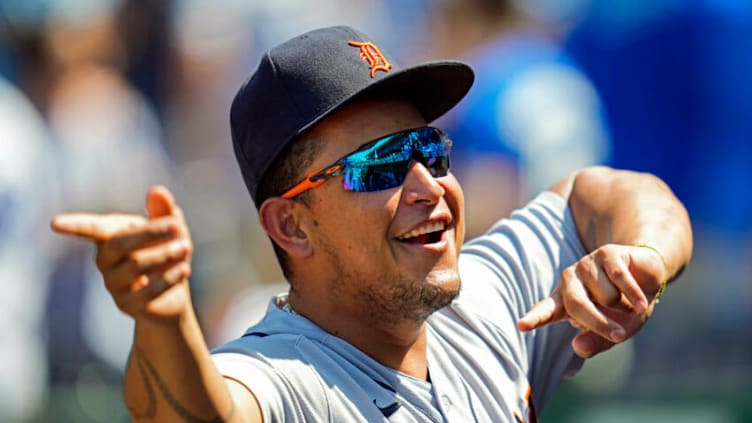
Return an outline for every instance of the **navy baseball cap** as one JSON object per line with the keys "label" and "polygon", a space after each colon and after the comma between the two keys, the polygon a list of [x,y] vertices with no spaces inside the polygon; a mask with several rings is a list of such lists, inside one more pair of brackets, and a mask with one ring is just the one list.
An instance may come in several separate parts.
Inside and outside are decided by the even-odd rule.
{"label": "navy baseball cap", "polygon": [[455,61],[433,61],[402,69],[364,33],[346,26],[338,26],[314,30],[287,41],[265,52],[256,70],[243,84],[236,95],[231,106],[230,119],[234,150],[246,185],[257,208],[261,206],[257,197],[259,184],[271,165],[287,144],[345,104],[358,98],[380,94],[395,94],[413,102],[428,123],[445,113],[464,97],[475,78],[469,65]]}

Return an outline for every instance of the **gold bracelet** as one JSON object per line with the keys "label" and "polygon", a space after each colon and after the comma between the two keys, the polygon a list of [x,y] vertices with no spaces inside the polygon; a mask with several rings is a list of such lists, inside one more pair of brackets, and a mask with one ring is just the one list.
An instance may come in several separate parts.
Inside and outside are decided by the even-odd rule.
{"label": "gold bracelet", "polygon": [[660,302],[660,299],[664,292],[666,288],[669,278],[669,269],[666,261],[664,257],[659,250],[652,246],[647,244],[638,244],[637,247],[647,248],[655,252],[660,258],[663,264],[665,273],[665,278],[662,283],[656,295],[655,300],[656,304]]}

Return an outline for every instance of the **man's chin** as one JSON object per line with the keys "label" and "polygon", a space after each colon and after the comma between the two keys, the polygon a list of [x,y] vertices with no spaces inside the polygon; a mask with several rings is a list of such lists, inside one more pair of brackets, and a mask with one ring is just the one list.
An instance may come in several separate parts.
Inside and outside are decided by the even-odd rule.
{"label": "man's chin", "polygon": [[416,279],[406,275],[400,279],[384,281],[378,285],[379,289],[369,289],[362,291],[363,297],[373,315],[371,317],[383,323],[423,322],[434,312],[448,305],[459,293],[460,283],[457,271],[448,269],[446,270],[434,270],[424,277]]}
{"label": "man's chin", "polygon": [[414,314],[414,318],[421,320],[425,320],[432,314],[450,304],[459,293],[459,285],[445,286],[426,285],[422,292],[420,304],[416,307],[416,311]]}
{"label": "man's chin", "polygon": [[425,281],[427,285],[434,286],[444,290],[457,292],[459,291],[460,283],[459,273],[456,267],[451,268],[441,269],[434,269],[426,276]]}
{"label": "man's chin", "polygon": [[432,272],[427,276],[425,285],[423,291],[423,304],[425,307],[426,317],[432,313],[450,304],[459,293],[461,284],[458,272],[454,269],[447,269],[445,270],[436,270]]}

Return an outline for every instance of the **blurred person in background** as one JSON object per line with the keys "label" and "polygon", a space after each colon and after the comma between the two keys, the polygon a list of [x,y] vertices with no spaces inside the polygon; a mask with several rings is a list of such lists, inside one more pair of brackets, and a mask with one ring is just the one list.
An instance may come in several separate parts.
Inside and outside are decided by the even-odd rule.
{"label": "blurred person in background", "polygon": [[584,2],[571,0],[556,2],[500,0],[446,0],[430,4],[432,19],[428,29],[433,36],[428,48],[435,54],[462,58],[472,65],[476,71],[477,81],[465,100],[441,120],[442,124],[457,142],[455,168],[458,179],[466,183],[465,195],[468,199],[468,234],[472,236],[486,230],[495,219],[499,210],[508,213],[525,203],[534,195],[565,175],[584,166],[607,163],[610,155],[610,144],[607,125],[598,94],[587,76],[562,47],[564,37],[585,6]]}
{"label": "blurred person in background", "polygon": [[55,146],[51,141],[43,120],[26,96],[0,76],[0,282],[3,292],[0,296],[0,406],[0,422],[25,422],[37,418],[47,398],[48,366],[47,362],[44,323],[44,300],[48,291],[47,284],[58,251],[48,236],[38,230],[38,222],[45,219],[45,215],[60,207],[59,175],[55,160]]}
{"label": "blurred person in background", "polygon": [[[169,182],[169,163],[163,147],[159,121],[149,101],[129,82],[124,73],[128,60],[117,20],[121,1],[53,1],[2,2],[2,15],[15,44],[11,46],[11,76],[24,90],[45,119],[43,125],[50,137],[48,153],[54,154],[54,166],[38,161],[34,165],[40,176],[57,183],[55,190],[62,202],[54,207],[83,203],[100,210],[127,207],[155,180]],[[53,246],[54,252],[38,246],[34,249],[39,265],[29,266],[28,260],[20,261],[38,272],[33,281],[49,281],[49,285],[37,290],[32,283],[20,284],[36,299],[42,300],[43,328],[28,331],[30,341],[40,329],[45,335],[48,365],[42,364],[24,380],[34,381],[39,374],[49,377],[49,402],[36,411],[44,421],[116,421],[124,417],[123,407],[113,407],[112,398],[119,396],[121,374],[127,355],[129,340],[122,335],[132,330],[133,322],[111,308],[111,300],[102,288],[100,277],[89,259],[91,251],[73,243],[55,244],[45,240],[42,246]],[[2,142],[18,143],[24,141],[19,128],[9,142],[3,133]],[[43,189],[28,181],[25,191],[42,194]],[[44,213],[46,201],[31,201],[40,213]],[[15,168],[22,168],[26,155],[18,154]],[[34,313],[33,299],[17,303],[28,305],[28,313]],[[32,238],[15,248],[20,255]],[[40,403],[30,400],[27,407],[38,407]],[[28,140],[28,152],[37,145]],[[24,217],[33,218],[36,214],[27,211]],[[16,124],[21,125],[26,121],[19,118]],[[11,421],[26,421],[23,416]],[[36,355],[29,351],[30,362]],[[3,265],[2,271],[13,269]]]}
{"label": "blurred person in background", "polygon": [[713,302],[702,305],[705,322],[714,331],[722,331],[738,322],[750,322],[752,290],[749,277],[752,269],[736,258],[735,251],[749,251],[752,232],[752,197],[739,194],[746,190],[752,180],[752,145],[749,134],[752,129],[752,87],[747,76],[752,70],[752,3],[738,0],[683,2],[662,0],[633,6],[615,1],[598,2],[568,42],[569,49],[589,71],[607,103],[610,119],[613,123],[614,164],[658,173],[675,186],[678,195],[686,201],[700,232],[708,236],[708,252],[700,255],[716,265],[702,266],[715,273],[717,277],[738,285],[727,291],[710,290],[703,283],[696,288],[706,290],[693,300],[713,298]]}
{"label": "blurred person in background", "polygon": [[244,238],[255,215],[247,212],[248,207],[232,156],[224,147],[223,140],[229,137],[226,114],[227,104],[232,95],[231,81],[236,80],[254,50],[255,42],[250,30],[251,15],[249,3],[232,1],[179,1],[170,8],[169,22],[172,59],[169,64],[170,76],[162,111],[166,147],[172,161],[175,179],[180,184],[178,194],[186,200],[187,219],[202,228],[193,234],[197,257],[194,266],[196,283],[192,288],[208,338],[213,342],[231,292],[245,286],[281,278],[272,272],[263,274],[250,262],[243,259],[249,256],[271,257],[272,252],[262,243]]}
{"label": "blurred person in background", "polygon": [[[655,173],[666,180],[685,203],[691,215],[697,239],[692,271],[684,281],[685,288],[661,308],[665,318],[645,332],[650,335],[637,339],[637,359],[647,365],[634,371],[631,384],[623,389],[643,393],[646,399],[660,392],[672,392],[696,406],[719,406],[724,411],[747,410],[743,422],[752,418],[752,409],[748,405],[752,376],[752,230],[752,196],[746,194],[752,184],[752,84],[748,78],[752,71],[752,2],[742,0],[688,1],[665,0],[632,2],[605,0],[591,3],[590,10],[566,42],[569,51],[587,71],[602,96],[611,123],[613,146],[613,165]],[[728,421],[722,414],[712,421]],[[687,408],[684,402],[672,409]]]}

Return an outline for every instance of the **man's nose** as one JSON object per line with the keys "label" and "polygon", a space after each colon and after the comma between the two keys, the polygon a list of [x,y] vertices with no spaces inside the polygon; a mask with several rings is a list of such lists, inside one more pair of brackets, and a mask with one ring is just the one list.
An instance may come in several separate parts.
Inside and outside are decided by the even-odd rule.
{"label": "man's nose", "polygon": [[430,205],[436,203],[439,199],[445,195],[445,189],[432,174],[428,168],[419,160],[412,160],[403,184],[403,198],[409,204],[422,203]]}

